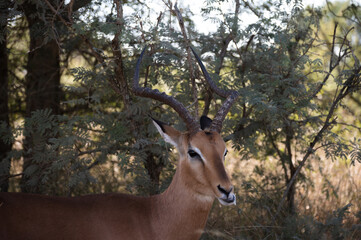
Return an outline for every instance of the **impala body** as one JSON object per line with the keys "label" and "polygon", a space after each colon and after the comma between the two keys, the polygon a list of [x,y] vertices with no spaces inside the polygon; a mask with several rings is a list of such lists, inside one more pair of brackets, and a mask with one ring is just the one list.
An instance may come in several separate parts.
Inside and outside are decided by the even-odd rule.
{"label": "impala body", "polygon": [[[220,135],[221,126],[226,114],[235,98],[233,94],[227,95],[227,100],[215,117],[214,121],[204,116],[200,119],[200,124],[193,119],[182,104],[169,96],[147,88],[139,88],[139,68],[144,49],[137,63],[134,80],[133,91],[136,95],[156,99],[165,103],[174,108],[186,123],[188,131],[183,133],[164,123],[153,119],[154,124],[166,142],[173,144],[179,152],[179,158],[176,172],[170,185],[166,191],[161,194],[149,197],[141,197],[123,194],[105,194],[76,197],[53,197],[29,194],[11,193],[0,193],[0,240],[44,240],[53,239],[76,240],[80,239],[93,240],[125,240],[129,239],[170,240],[182,239],[186,240],[199,239],[205,226],[209,212],[216,197],[222,205],[231,205],[236,203],[233,187],[225,170],[224,161],[227,151],[225,143]],[[211,88],[215,87],[198,56],[193,51]]]}
{"label": "impala body", "polygon": [[191,137],[188,133],[182,134],[173,128],[155,120],[156,126],[167,141],[174,144],[178,149],[180,156],[178,167],[172,182],[169,187],[164,193],[150,197],[140,197],[123,194],[106,194],[67,198],[63,197],[51,197],[39,195],[12,193],[0,193],[0,239],[18,240],[35,239],[130,239],[198,239],[202,232],[214,199],[216,196],[224,205],[235,204],[235,197],[232,191],[233,188],[225,171],[223,162],[226,151],[225,143],[217,132],[200,131]]}
{"label": "impala body", "polygon": [[[140,215],[146,215],[150,208],[149,203],[142,198],[128,195],[92,195],[81,197],[68,198],[58,197],[52,197],[28,194],[0,193],[0,201],[2,204],[0,208],[0,239],[5,240],[19,239],[23,240],[60,239],[137,239],[150,239],[151,232],[147,231],[147,227],[150,229],[149,219],[141,218]],[[135,231],[131,234],[128,232],[137,225],[144,226],[144,230],[137,236]],[[139,236],[143,233],[149,233],[149,236]]]}

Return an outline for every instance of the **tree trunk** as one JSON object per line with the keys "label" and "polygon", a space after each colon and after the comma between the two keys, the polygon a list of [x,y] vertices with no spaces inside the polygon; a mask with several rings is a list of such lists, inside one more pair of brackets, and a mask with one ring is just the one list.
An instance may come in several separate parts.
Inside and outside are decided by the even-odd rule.
{"label": "tree trunk", "polygon": [[[8,96],[8,65],[7,42],[7,32],[8,6],[9,2],[5,2],[5,4],[0,4],[0,36],[4,39],[0,41],[0,96],[0,122],[5,122],[9,128],[9,119]],[[9,185],[9,181],[7,176],[10,174],[10,159],[7,159],[7,154],[12,150],[12,145],[1,140],[0,141],[0,177],[0,192],[7,192]]]}
{"label": "tree trunk", "polygon": [[[24,3],[23,6],[24,12],[28,22],[30,37],[30,50],[28,54],[27,72],[26,79],[26,117],[30,117],[33,111],[41,109],[51,109],[53,114],[60,114],[60,99],[61,95],[60,84],[60,63],[59,48],[56,41],[49,37],[49,28],[40,16],[43,14],[44,16],[48,15],[45,8],[37,7],[33,4],[29,3]],[[34,142],[35,138],[31,134],[27,134],[25,138],[24,147],[24,163],[23,167],[24,173],[30,165],[35,164],[33,161]],[[41,192],[39,184],[33,183],[30,187],[27,183],[30,178],[30,176],[23,175],[21,190],[24,192],[33,192],[37,193]],[[43,142],[44,146],[36,146],[37,150],[44,148],[47,141],[40,141]],[[36,172],[34,174],[38,176],[39,172]],[[40,166],[37,171],[41,170]],[[30,129],[25,129],[26,131]]]}
{"label": "tree trunk", "polygon": [[[289,191],[287,195],[287,209],[290,214],[292,214],[292,215],[296,213],[295,204],[295,198],[296,190],[295,188],[296,180],[291,186]],[[291,180],[295,173],[295,172],[294,168],[292,171],[291,169],[291,174],[290,178]],[[286,186],[290,183],[288,182],[287,182]]]}
{"label": "tree trunk", "polygon": [[149,189],[149,193],[150,195],[159,194],[160,192],[160,175],[162,171],[164,166],[163,162],[156,163],[155,156],[153,153],[149,152],[147,152],[147,157],[145,163],[145,167],[147,171],[151,181],[151,189]]}
{"label": "tree trunk", "polygon": [[[287,186],[294,175],[296,171],[296,169],[292,161],[292,152],[291,148],[292,140],[294,135],[294,131],[288,121],[285,124],[286,140],[285,144],[286,150],[286,156],[290,171],[290,177],[287,181]],[[293,215],[294,214],[296,213],[295,204],[296,184],[296,180],[291,186],[289,191],[287,195],[288,209],[289,213]]]}

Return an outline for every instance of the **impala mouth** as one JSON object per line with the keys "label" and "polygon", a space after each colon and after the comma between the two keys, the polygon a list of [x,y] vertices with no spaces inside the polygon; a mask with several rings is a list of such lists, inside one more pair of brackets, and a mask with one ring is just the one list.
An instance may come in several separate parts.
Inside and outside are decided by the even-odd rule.
{"label": "impala mouth", "polygon": [[232,205],[236,205],[236,198],[235,194],[232,193],[228,195],[228,197],[224,194],[222,194],[222,197],[217,198],[222,205],[227,205],[225,206]]}

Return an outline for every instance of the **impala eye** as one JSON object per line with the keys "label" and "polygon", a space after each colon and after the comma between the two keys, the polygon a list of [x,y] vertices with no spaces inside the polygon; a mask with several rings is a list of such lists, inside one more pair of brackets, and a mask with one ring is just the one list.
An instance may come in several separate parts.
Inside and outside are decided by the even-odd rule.
{"label": "impala eye", "polygon": [[200,155],[198,153],[193,150],[189,150],[188,153],[191,158],[197,158],[201,159]]}
{"label": "impala eye", "polygon": [[228,150],[226,150],[224,154],[225,157],[228,153]]}

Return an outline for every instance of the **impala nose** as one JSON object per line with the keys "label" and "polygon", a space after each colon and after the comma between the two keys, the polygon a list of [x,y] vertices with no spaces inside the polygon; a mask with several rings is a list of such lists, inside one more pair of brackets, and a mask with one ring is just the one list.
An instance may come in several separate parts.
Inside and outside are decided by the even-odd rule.
{"label": "impala nose", "polygon": [[228,191],[221,186],[219,184],[217,187],[220,192],[224,194],[228,197],[231,192],[232,192],[233,188],[232,186]]}
{"label": "impala nose", "polygon": [[224,188],[222,186],[218,185],[217,187],[219,191],[220,191],[222,195],[217,199],[219,200],[221,204],[226,205],[232,205],[232,204],[236,205],[236,197],[234,193],[233,192],[233,187],[231,187],[228,191]]}

